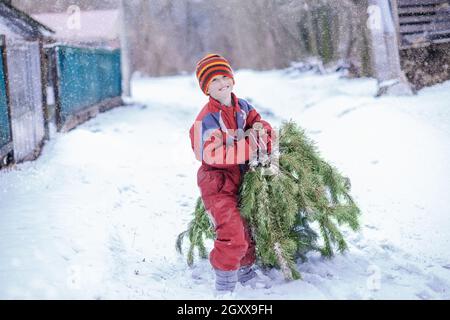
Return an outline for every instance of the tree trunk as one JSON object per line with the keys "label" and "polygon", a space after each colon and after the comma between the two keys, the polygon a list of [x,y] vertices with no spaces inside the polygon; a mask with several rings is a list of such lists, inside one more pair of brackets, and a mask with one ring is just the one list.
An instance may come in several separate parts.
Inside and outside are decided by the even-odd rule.
{"label": "tree trunk", "polygon": [[121,52],[122,86],[122,94],[128,97],[131,96],[131,89],[130,85],[131,71],[129,50],[130,50],[128,39],[129,39],[128,30],[129,32],[129,21],[127,13],[125,9],[125,5],[124,0],[121,0],[120,5],[120,34]]}
{"label": "tree trunk", "polygon": [[368,10],[369,16],[368,25],[370,32],[373,67],[378,83],[378,91],[377,96],[386,94],[399,95],[412,95],[412,90],[400,66],[399,49],[398,44],[397,35],[390,7],[389,0],[369,0],[369,5]]}

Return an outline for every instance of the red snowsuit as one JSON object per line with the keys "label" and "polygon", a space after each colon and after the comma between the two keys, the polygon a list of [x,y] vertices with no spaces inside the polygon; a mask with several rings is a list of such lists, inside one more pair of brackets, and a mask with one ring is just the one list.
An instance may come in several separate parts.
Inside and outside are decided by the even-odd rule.
{"label": "red snowsuit", "polygon": [[[269,123],[263,120],[255,109],[243,99],[239,99],[232,93],[232,107],[228,107],[211,97],[207,103],[200,112],[190,130],[191,143],[197,159],[203,162],[197,173],[197,181],[205,208],[214,224],[216,235],[213,249],[210,254],[210,262],[215,269],[228,271],[237,269],[242,266],[247,266],[255,263],[255,245],[245,221],[241,216],[238,207],[238,193],[241,179],[247,168],[247,162],[255,149],[249,141],[249,138],[239,134],[233,136],[232,129],[242,129],[242,132],[252,127],[255,122],[261,122],[269,137],[267,147],[269,154],[271,150],[270,134],[272,129]],[[245,150],[244,154],[238,150]],[[211,154],[214,159],[211,161]]]}

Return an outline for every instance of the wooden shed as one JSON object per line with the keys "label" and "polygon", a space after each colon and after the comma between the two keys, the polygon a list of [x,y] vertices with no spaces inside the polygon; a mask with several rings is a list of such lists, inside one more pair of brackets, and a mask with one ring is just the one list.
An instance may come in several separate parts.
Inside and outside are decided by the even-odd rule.
{"label": "wooden shed", "polygon": [[392,0],[392,8],[397,30],[400,50],[404,49],[428,46],[432,44],[450,43],[450,0]]}
{"label": "wooden shed", "polygon": [[450,79],[450,0],[368,0],[368,12],[369,16],[368,25],[371,36],[372,63],[375,76],[378,80],[379,87],[377,95],[388,94],[409,94],[423,87],[435,84]]}

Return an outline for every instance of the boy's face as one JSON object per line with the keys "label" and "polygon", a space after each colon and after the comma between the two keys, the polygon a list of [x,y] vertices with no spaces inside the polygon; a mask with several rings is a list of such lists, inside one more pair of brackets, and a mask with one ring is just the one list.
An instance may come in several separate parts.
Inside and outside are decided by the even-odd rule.
{"label": "boy's face", "polygon": [[227,98],[231,93],[233,89],[233,80],[230,78],[226,76],[222,75],[218,75],[213,78],[210,83],[207,91],[211,97],[212,96],[215,99],[221,101]]}

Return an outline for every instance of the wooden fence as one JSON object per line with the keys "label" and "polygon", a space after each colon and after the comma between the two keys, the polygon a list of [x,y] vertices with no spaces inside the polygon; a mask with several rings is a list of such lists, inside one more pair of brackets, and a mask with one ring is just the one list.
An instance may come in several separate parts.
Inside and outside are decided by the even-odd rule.
{"label": "wooden fence", "polygon": [[100,48],[88,48],[64,45],[56,45],[46,49],[49,69],[48,82],[52,87],[54,94],[54,120],[58,131],[64,132],[70,130],[85,121],[110,108],[123,104],[122,100],[120,50],[112,50]]}

